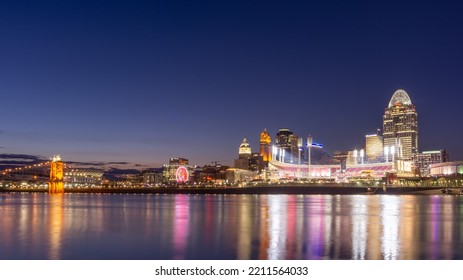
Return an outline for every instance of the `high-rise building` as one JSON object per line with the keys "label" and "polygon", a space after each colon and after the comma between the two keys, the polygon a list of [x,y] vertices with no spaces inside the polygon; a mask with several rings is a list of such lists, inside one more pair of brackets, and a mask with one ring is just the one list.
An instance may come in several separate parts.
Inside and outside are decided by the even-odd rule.
{"label": "high-rise building", "polygon": [[383,136],[384,150],[386,154],[390,153],[390,158],[399,159],[405,161],[411,161],[418,152],[418,118],[415,106],[413,105],[409,96],[404,90],[400,89],[394,93],[384,114],[383,119]]}
{"label": "high-rise building", "polygon": [[251,148],[245,137],[240,145],[239,150],[239,158],[241,158],[250,157],[252,152],[251,153]]}
{"label": "high-rise building", "polygon": [[248,170],[250,169],[250,165],[249,161],[251,157],[252,151],[251,153],[251,148],[245,137],[239,147],[239,152],[238,157],[239,158],[234,160],[234,167],[240,169]]}
{"label": "high-rise building", "polygon": [[368,135],[365,136],[365,149],[366,157],[369,162],[379,162],[383,157],[383,139],[378,130],[376,134],[372,134]]}
{"label": "high-rise building", "polygon": [[431,176],[430,175],[430,165],[435,164],[447,162],[449,161],[449,157],[446,151],[444,150],[437,150],[435,151],[424,151],[421,153],[416,154],[415,159],[415,165],[418,169],[420,173],[420,176],[425,177]]}
{"label": "high-rise building", "polygon": [[255,171],[261,171],[264,167],[263,157],[259,153],[255,153],[253,154],[250,146],[245,137],[240,145],[238,159],[235,159],[234,163],[234,167],[240,169]]}
{"label": "high-rise building", "polygon": [[299,138],[297,135],[293,134],[289,136],[290,148],[290,157],[289,159],[290,163],[298,163],[299,146],[298,144]]}
{"label": "high-rise building", "polygon": [[276,147],[278,148],[277,153],[277,158],[281,161],[288,162],[293,163],[291,162],[297,163],[299,149],[298,144],[298,138],[293,132],[286,128],[281,128],[278,132],[275,139]]}
{"label": "high-rise building", "polygon": [[266,163],[271,160],[272,155],[271,154],[271,138],[268,132],[267,132],[265,128],[264,130],[260,135],[260,155],[261,155],[264,162]]}

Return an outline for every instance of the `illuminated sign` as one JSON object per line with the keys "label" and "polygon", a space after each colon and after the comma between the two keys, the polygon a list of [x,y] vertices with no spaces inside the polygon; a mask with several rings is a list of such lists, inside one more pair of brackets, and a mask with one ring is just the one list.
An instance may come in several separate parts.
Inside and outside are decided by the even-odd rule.
{"label": "illuminated sign", "polygon": [[183,183],[189,180],[189,174],[187,168],[183,166],[179,166],[176,171],[176,181],[179,183]]}
{"label": "illuminated sign", "polygon": [[309,142],[307,146],[309,147],[318,148],[323,148],[323,144],[313,142],[311,143]]}

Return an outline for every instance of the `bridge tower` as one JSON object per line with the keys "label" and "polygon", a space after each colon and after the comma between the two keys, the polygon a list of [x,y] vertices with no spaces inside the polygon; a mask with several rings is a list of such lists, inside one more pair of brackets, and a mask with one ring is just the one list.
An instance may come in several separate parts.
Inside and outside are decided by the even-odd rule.
{"label": "bridge tower", "polygon": [[53,159],[51,163],[50,171],[49,192],[50,194],[63,193],[64,193],[64,164],[61,160],[60,156],[58,155],[53,157]]}

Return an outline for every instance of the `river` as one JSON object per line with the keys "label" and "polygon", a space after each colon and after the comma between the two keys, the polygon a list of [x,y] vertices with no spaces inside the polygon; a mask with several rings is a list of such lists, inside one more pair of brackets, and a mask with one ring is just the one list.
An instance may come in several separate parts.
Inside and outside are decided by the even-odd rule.
{"label": "river", "polygon": [[0,197],[0,259],[71,259],[94,260],[104,259],[141,260],[168,259],[307,259],[314,260],[401,259],[463,259],[463,197],[447,195],[201,195],[171,194],[76,194],[50,195],[43,193],[2,193]]}

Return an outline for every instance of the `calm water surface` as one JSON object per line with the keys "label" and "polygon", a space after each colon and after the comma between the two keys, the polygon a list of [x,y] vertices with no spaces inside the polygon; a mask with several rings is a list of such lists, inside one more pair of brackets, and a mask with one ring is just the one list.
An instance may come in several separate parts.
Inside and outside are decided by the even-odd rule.
{"label": "calm water surface", "polygon": [[106,194],[68,194],[60,195],[16,194],[0,194],[0,259],[221,259],[463,259],[463,197],[455,196],[327,195],[160,195]]}

